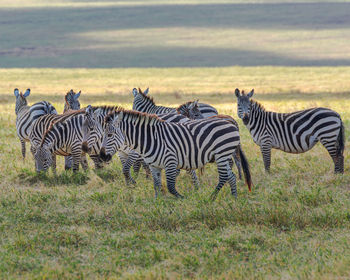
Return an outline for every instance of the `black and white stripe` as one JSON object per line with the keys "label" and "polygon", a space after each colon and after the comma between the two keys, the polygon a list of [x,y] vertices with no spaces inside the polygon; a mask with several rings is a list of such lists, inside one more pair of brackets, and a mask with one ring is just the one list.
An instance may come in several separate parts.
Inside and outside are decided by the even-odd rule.
{"label": "black and white stripe", "polygon": [[[82,151],[81,149],[83,137],[82,132],[82,125],[85,118],[85,108],[71,113],[61,115],[56,121],[52,122],[50,126],[45,133],[40,144],[35,151],[34,157],[36,164],[36,169],[38,172],[47,170],[54,162],[54,155],[68,156],[71,155],[73,160],[73,171],[77,171],[82,158]],[[94,149],[91,149],[88,153],[94,162],[99,156],[93,153]],[[88,165],[82,164],[83,168],[86,169]]]}
{"label": "black and white stripe", "polygon": [[314,108],[291,113],[279,113],[266,111],[258,102],[251,100],[254,90],[247,94],[241,93],[237,88],[235,92],[237,98],[238,110],[238,116],[241,118],[251,134],[255,143],[260,146],[266,171],[269,172],[271,160],[271,149],[274,148],[290,153],[301,153],[309,151],[318,141],[326,148],[333,160],[335,166],[334,173],[344,173],[344,167],[344,126],[339,114],[332,110],[325,108]]}
{"label": "black and white stripe", "polygon": [[[186,116],[192,119],[193,117],[186,115],[186,111],[193,108],[185,107],[192,104],[189,102],[184,104],[177,108],[168,107],[156,105],[151,97],[148,96],[149,88],[147,88],[143,93],[139,87],[138,91],[135,87],[133,90],[134,101],[133,102],[133,110],[150,114],[155,114],[157,115],[167,113],[175,113],[177,112]],[[198,106],[198,110],[201,116],[201,118],[205,118],[213,116],[218,115],[217,109],[208,104],[195,102],[195,106]],[[197,119],[199,118],[194,118]]]}
{"label": "black and white stripe", "polygon": [[[177,173],[177,169],[194,170],[202,167],[209,162],[216,162],[218,167],[219,177],[219,182],[212,196],[214,199],[226,181],[230,183],[232,194],[236,196],[236,178],[230,167],[230,161],[236,149],[240,149],[240,138],[238,130],[234,123],[223,119],[215,118],[211,118],[204,120],[195,120],[183,123],[169,123],[162,120],[156,116],[132,111],[127,111],[119,110],[111,114],[106,119],[107,123],[102,147],[107,155],[110,147],[107,144],[117,142],[120,147],[126,144],[130,148],[137,151],[151,167],[153,177],[156,196],[161,186],[160,177],[160,173],[161,169],[165,169],[168,191],[178,197],[182,196],[175,190],[175,182]],[[249,188],[251,184],[249,169],[248,164],[243,154],[241,154],[243,168]]]}
{"label": "black and white stripe", "polygon": [[52,106],[49,102],[43,101],[36,103],[31,106],[26,105],[28,104],[26,99],[30,94],[30,89],[27,89],[24,94],[20,93],[17,88],[13,91],[16,98],[15,114],[17,115],[16,120],[16,131],[21,143],[21,145],[23,160],[25,157],[26,151],[25,142],[29,141],[29,135],[32,129],[34,123],[36,119],[43,115],[48,114],[57,114],[57,112],[53,105]]}

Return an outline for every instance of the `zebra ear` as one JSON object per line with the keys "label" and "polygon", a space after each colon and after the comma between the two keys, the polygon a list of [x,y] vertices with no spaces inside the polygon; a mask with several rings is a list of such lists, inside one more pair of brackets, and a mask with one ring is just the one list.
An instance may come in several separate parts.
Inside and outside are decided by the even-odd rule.
{"label": "zebra ear", "polygon": [[80,97],[81,91],[80,91],[74,95],[74,99],[76,100]]}
{"label": "zebra ear", "polygon": [[252,89],[251,92],[250,91],[247,95],[250,99],[252,97],[254,93],[254,89]]}
{"label": "zebra ear", "polygon": [[27,97],[30,95],[30,89],[28,88],[24,94],[24,95],[22,96]]}
{"label": "zebra ear", "polygon": [[235,89],[235,94],[237,98],[240,96],[240,92],[238,88]]}
{"label": "zebra ear", "polygon": [[134,97],[136,97],[138,93],[137,89],[135,87],[132,92]]}
{"label": "zebra ear", "polygon": [[199,107],[198,103],[199,101],[200,100],[196,100],[195,102],[194,100],[194,107]]}
{"label": "zebra ear", "polygon": [[149,88],[147,88],[143,93],[145,94],[143,95],[147,95],[149,91]]}
{"label": "zebra ear", "polygon": [[19,95],[19,91],[16,87],[14,90],[14,94],[17,98]]}

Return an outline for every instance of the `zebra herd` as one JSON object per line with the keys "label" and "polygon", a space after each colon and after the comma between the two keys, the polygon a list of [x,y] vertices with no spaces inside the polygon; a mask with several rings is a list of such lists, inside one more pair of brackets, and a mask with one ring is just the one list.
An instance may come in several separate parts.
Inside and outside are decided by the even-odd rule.
{"label": "zebra herd", "polygon": [[[56,155],[65,156],[65,169],[79,170],[80,164],[84,170],[88,168],[86,153],[92,159],[96,168],[102,168],[117,152],[121,161],[126,183],[136,183],[130,171],[133,166],[136,177],[142,165],[147,175],[152,176],[156,198],[161,187],[161,169],[165,170],[167,187],[170,193],[177,197],[183,197],[175,188],[176,178],[182,168],[191,175],[194,186],[199,187],[199,181],[195,170],[203,168],[206,164],[215,162],[218,169],[219,181],[211,197],[214,200],[224,183],[229,183],[232,195],[237,196],[236,177],[232,169],[235,162],[241,180],[241,168],[250,192],[252,183],[248,161],[242,150],[238,125],[231,116],[218,114],[217,110],[210,105],[193,101],[187,102],[176,108],[157,106],[154,101],[148,94],[148,89],[143,92],[134,88],[132,92],[133,96],[133,110],[126,110],[118,106],[89,106],[81,109],[79,99],[81,92],[76,93],[72,90],[65,94],[64,114],[58,114],[55,108],[45,100],[28,107],[27,98],[30,94],[30,88],[24,93],[15,88],[14,93],[16,100],[16,130],[21,143],[23,160],[26,153],[25,143],[30,142],[37,172],[45,171],[50,167],[56,173]],[[254,89],[247,94],[236,89],[238,115],[248,129],[255,143],[260,146],[266,172],[270,172],[271,154],[272,147],[290,153],[301,153],[309,151],[318,141],[326,148],[333,160],[335,173],[344,173],[344,152],[345,140],[343,123],[338,113],[326,108],[315,108],[286,114],[266,111],[261,104],[251,99],[254,93]]]}

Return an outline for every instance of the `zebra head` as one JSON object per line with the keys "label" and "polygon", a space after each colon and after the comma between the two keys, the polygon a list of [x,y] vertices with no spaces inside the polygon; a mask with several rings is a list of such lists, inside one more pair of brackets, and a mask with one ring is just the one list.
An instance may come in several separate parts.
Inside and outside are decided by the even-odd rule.
{"label": "zebra head", "polygon": [[143,104],[145,101],[144,95],[145,97],[148,94],[149,90],[149,88],[147,88],[143,93],[142,91],[139,87],[138,91],[135,87],[132,92],[134,97],[133,106],[133,110],[138,110],[139,108],[139,104]]}
{"label": "zebra head", "polygon": [[36,170],[38,173],[42,171],[44,171],[44,172],[52,165],[53,161],[52,154],[48,145],[44,145],[37,147],[35,151],[34,158],[35,162]]}
{"label": "zebra head", "polygon": [[86,153],[88,153],[91,151],[91,147],[96,145],[99,141],[101,144],[101,140],[103,136],[103,130],[100,123],[96,120],[96,117],[90,104],[86,109],[82,126],[83,141],[82,142],[82,151]]}
{"label": "zebra head", "polygon": [[102,160],[107,162],[111,160],[112,156],[118,151],[122,149],[125,145],[125,137],[120,128],[120,121],[118,121],[118,115],[116,114],[111,114],[106,117],[106,125],[103,140],[101,149],[100,153],[100,157]]}
{"label": "zebra head", "polygon": [[251,107],[251,103],[250,99],[253,95],[254,93],[254,89],[253,89],[247,94],[243,93],[245,92],[243,90],[241,94],[240,91],[238,88],[235,90],[235,94],[237,98],[237,109],[238,117],[242,119],[244,124],[246,125],[249,123]]}
{"label": "zebra head", "polygon": [[26,106],[28,102],[27,103],[26,96],[27,98],[30,94],[30,89],[27,89],[25,93],[24,94],[20,93],[18,89],[16,88],[15,87],[14,94],[16,98],[16,103],[15,110],[16,114],[18,113],[21,107]]}
{"label": "zebra head", "polygon": [[69,110],[79,110],[80,108],[80,103],[78,99],[79,99],[81,92],[80,90],[78,93],[75,93],[72,88],[71,90],[66,94],[65,99],[66,104],[65,102],[64,112],[68,111]]}
{"label": "zebra head", "polygon": [[202,114],[199,109],[198,102],[198,100],[192,102],[188,102],[182,105],[177,108],[178,113],[179,113],[185,116],[190,119],[202,119],[204,118]]}

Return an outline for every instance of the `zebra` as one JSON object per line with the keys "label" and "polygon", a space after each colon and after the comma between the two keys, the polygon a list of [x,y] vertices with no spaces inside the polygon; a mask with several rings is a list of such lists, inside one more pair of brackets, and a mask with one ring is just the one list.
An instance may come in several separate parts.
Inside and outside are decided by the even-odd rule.
{"label": "zebra", "polygon": [[[109,150],[108,155],[106,154],[104,149],[101,149],[100,156],[103,161],[109,161],[116,152],[121,149],[127,151],[128,155],[124,161],[121,159],[123,167],[123,172],[127,183],[136,183],[132,178],[130,174],[130,167],[137,162],[144,162],[143,158],[135,151],[125,146],[121,148],[118,145],[118,141],[111,141],[114,139],[110,139]],[[182,123],[188,122],[192,120],[180,114],[174,113],[167,113],[158,115],[159,118],[167,122]],[[187,172],[191,175],[192,181],[194,184],[197,190],[199,186],[199,181],[197,176],[194,170],[188,170]],[[178,176],[181,170],[177,170],[177,174]],[[101,139],[104,138],[102,134]],[[119,108],[120,110],[123,108]]]}
{"label": "zebra", "polygon": [[[152,97],[148,96],[149,88],[148,88],[143,92],[139,87],[138,91],[135,87],[132,92],[134,97],[133,104],[133,110],[150,114],[157,114],[169,113],[171,112],[176,113],[177,109],[169,107],[161,106],[156,105]],[[198,109],[202,117],[205,118],[213,116],[218,115],[218,111],[213,107],[208,104],[201,103],[197,103]],[[178,110],[182,110],[179,106]],[[184,105],[187,103],[183,104]]]}
{"label": "zebra", "polygon": [[[214,200],[222,187],[228,181],[231,188],[231,192],[236,198],[237,194],[236,185],[236,178],[230,167],[230,161],[236,149],[242,151],[240,145],[240,136],[237,128],[233,122],[219,118],[212,118],[201,120],[194,120],[179,124],[166,122],[155,115],[119,109],[107,116],[103,142],[101,150],[108,156],[111,147],[117,142],[118,147],[125,145],[138,152],[151,167],[156,198],[161,185],[160,176],[161,169],[165,169],[167,185],[169,192],[177,197],[184,197],[175,189],[175,184],[177,169],[195,170],[202,167],[209,162],[216,162],[218,167],[219,181],[210,198]],[[249,166],[244,154],[241,152],[242,165],[248,187],[251,191],[251,179]]]}
{"label": "zebra", "polygon": [[70,110],[78,110],[80,109],[80,105],[79,98],[81,94],[81,91],[80,91],[77,93],[74,92],[72,88],[70,91],[66,93],[65,98],[65,102],[64,109],[63,113],[64,113]]}
{"label": "zebra", "polygon": [[302,153],[308,151],[319,141],[327,150],[333,160],[335,166],[334,173],[344,173],[344,158],[343,154],[345,145],[344,126],[339,114],[332,110],[325,108],[318,107],[290,113],[279,113],[266,111],[264,107],[259,103],[251,99],[254,93],[254,89],[247,94],[236,88],[235,93],[237,100],[237,106],[238,117],[242,119],[244,124],[248,129],[255,143],[260,146],[261,151],[266,172],[270,172],[271,156],[271,149],[274,148],[290,153]]}
{"label": "zebra", "polygon": [[[34,157],[36,164],[36,168],[37,172],[46,171],[48,167],[54,164],[55,155],[59,155],[66,156],[71,155],[73,159],[73,172],[78,171],[82,153],[81,147],[83,138],[82,133],[82,125],[85,119],[86,110],[89,114],[89,108],[70,112],[70,113],[61,115],[61,117],[54,122],[53,121],[45,133],[40,144],[36,149]],[[93,153],[94,149],[88,152],[90,156],[95,163],[99,156]],[[84,165],[82,169],[85,169]]]}
{"label": "zebra", "polygon": [[[133,102],[133,110],[134,110],[151,114],[155,114],[174,113],[176,112],[185,116],[191,119],[198,119],[203,118],[214,117],[218,115],[217,110],[213,107],[207,104],[195,102],[188,102],[181,105],[175,109],[175,108],[160,106],[155,105],[152,97],[148,96],[149,88],[148,88],[143,92],[139,87],[138,91],[135,87],[133,90],[134,101]],[[238,149],[236,154],[233,155],[234,159],[238,172],[240,181],[242,178],[241,166]]]}
{"label": "zebra", "polygon": [[[65,101],[63,113],[65,113],[71,110],[79,110],[81,106],[80,105],[79,98],[81,94],[81,91],[75,93],[72,88],[71,90],[66,93],[65,97]],[[66,156],[65,159],[65,170],[67,170],[71,169],[72,165],[72,157],[70,156]],[[88,164],[87,161],[85,154],[82,159],[82,164],[85,165],[83,164],[87,165]]]}
{"label": "zebra", "polygon": [[29,135],[32,129],[33,124],[37,118],[43,115],[48,114],[57,114],[57,112],[53,105],[46,101],[42,101],[34,104],[32,106],[28,106],[27,98],[30,94],[30,89],[28,88],[24,94],[19,92],[17,88],[14,89],[14,94],[16,98],[15,112],[16,114],[16,128],[17,134],[20,140],[21,146],[21,150],[23,159],[24,161],[26,153],[26,149],[25,142],[29,142]]}
{"label": "zebra", "polygon": [[[136,152],[132,150],[127,147],[123,148],[125,149],[120,149],[118,153],[120,159],[122,163],[124,177],[127,184],[136,184],[135,180],[131,177],[131,168],[133,165],[135,175],[137,176],[141,163],[146,172],[146,177],[150,172],[148,165],[144,163],[144,161],[140,155]],[[180,106],[182,111],[186,111],[185,114],[192,117],[202,118],[201,114],[197,112],[197,102],[196,101],[192,102],[188,102]],[[105,125],[104,118],[113,110],[118,107],[105,107],[104,110],[99,110],[98,107],[92,107],[95,112],[96,120],[103,128]],[[183,122],[191,120],[181,114],[175,113],[169,113],[167,114],[161,114],[160,117],[165,120],[169,122]],[[93,128],[93,124],[90,124],[90,127],[83,127],[83,132],[84,138],[88,138],[93,134],[97,135]],[[198,179],[194,171],[191,171],[190,174],[196,186],[198,186]],[[103,135],[98,136],[94,136],[97,142],[95,146],[98,147],[102,141]],[[114,154],[118,151],[115,148],[113,154],[108,157],[104,157],[104,161],[109,162]],[[84,140],[82,146],[83,151],[87,152],[89,148]]]}

